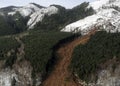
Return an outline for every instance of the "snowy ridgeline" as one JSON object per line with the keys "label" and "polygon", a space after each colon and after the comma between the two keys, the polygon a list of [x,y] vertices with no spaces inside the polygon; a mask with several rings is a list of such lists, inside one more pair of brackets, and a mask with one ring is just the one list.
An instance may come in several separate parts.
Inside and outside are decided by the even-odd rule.
{"label": "snowy ridgeline", "polygon": [[42,21],[46,14],[49,16],[53,14],[56,14],[58,12],[58,8],[55,7],[55,6],[51,6],[47,8],[43,8],[38,11],[37,11],[31,15],[29,20],[27,24],[29,27],[29,29],[31,29],[35,26],[33,25],[36,25],[36,23]]}
{"label": "snowy ridgeline", "polygon": [[13,15],[17,13],[15,12],[18,12],[24,17],[28,16],[34,12],[39,10],[41,9],[33,4],[28,4],[28,5],[21,7],[19,7],[13,8],[13,11],[8,13],[8,15]]}
{"label": "snowy ridgeline", "polygon": [[36,4],[31,3],[27,5],[26,6],[13,8],[11,12],[8,12],[8,15],[12,15],[12,16],[16,14],[18,12],[24,17],[30,17],[30,18],[27,23],[27,26],[30,28],[28,29],[32,29],[34,26],[34,24],[35,26],[37,22],[41,22],[45,16],[46,15],[50,16],[50,15],[58,13],[59,8],[58,10],[58,8],[54,6],[44,7],[36,5]]}
{"label": "snowy ridgeline", "polygon": [[75,22],[68,25],[60,31],[67,32],[81,32],[83,35],[88,33],[91,29],[93,29],[97,27],[103,27],[99,29],[103,29],[110,32],[114,32],[119,31],[120,33],[119,25],[120,27],[120,0],[97,0],[97,1],[90,3],[91,4],[87,7],[90,8],[88,7],[93,7],[94,11],[95,9],[95,14],[92,15],[80,20]]}

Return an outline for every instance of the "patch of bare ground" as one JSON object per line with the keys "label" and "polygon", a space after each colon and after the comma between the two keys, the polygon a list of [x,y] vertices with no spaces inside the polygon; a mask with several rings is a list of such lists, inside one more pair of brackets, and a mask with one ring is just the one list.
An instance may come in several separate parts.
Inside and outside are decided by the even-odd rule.
{"label": "patch of bare ground", "polygon": [[94,30],[92,31],[86,35],[84,36],[82,36],[73,40],[72,42],[68,43],[63,46],[59,48],[57,52],[61,59],[59,60],[55,66],[54,70],[53,71],[48,77],[44,82],[43,80],[42,86],[81,86],[83,85],[79,84],[73,75],[69,70],[68,72],[68,67],[70,64],[72,56],[73,51],[75,47],[81,44],[85,44],[90,38],[90,36],[96,32],[96,30]]}

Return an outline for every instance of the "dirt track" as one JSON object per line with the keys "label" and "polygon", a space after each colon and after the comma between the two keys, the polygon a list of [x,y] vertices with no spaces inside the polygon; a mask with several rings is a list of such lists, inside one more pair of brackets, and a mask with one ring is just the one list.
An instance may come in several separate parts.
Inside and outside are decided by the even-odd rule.
{"label": "dirt track", "polygon": [[82,86],[75,81],[77,80],[74,80],[72,74],[68,71],[68,67],[71,61],[71,57],[74,49],[75,47],[81,44],[85,44],[90,38],[90,35],[94,33],[94,32],[95,31],[89,33],[89,34],[82,37],[76,39],[62,47],[58,49],[57,53],[60,55],[61,59],[56,65],[54,70],[47,79],[43,82],[42,86]]}

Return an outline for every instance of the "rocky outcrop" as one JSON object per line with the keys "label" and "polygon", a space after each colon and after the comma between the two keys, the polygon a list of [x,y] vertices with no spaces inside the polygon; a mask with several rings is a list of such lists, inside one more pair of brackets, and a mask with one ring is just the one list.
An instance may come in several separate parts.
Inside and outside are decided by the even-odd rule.
{"label": "rocky outcrop", "polygon": [[0,73],[0,86],[32,86],[33,85],[32,82],[32,76],[31,78],[32,72],[32,68],[28,63],[27,61],[23,61],[25,62],[21,62],[20,64],[14,64],[14,68],[10,69],[12,68],[6,68],[1,70]]}
{"label": "rocky outcrop", "polygon": [[102,64],[102,68],[98,70],[96,76],[97,74],[96,79],[97,80],[92,82],[94,83],[89,83],[88,86],[120,86],[120,65],[119,61],[115,60],[117,59],[113,59],[109,61],[104,64]]}
{"label": "rocky outcrop", "polygon": [[64,27],[61,31],[64,32],[79,32],[83,35],[88,34],[86,33],[90,33],[88,32],[95,27],[97,27],[102,26],[102,30],[104,30],[108,32],[114,33],[116,32],[120,32],[119,26],[120,26],[120,1],[118,0],[97,0],[94,2],[90,3],[90,6],[89,4],[88,8],[91,7],[95,10],[95,13],[94,14],[89,16],[85,18],[72,23]]}
{"label": "rocky outcrop", "polygon": [[15,53],[15,56],[16,58],[14,62],[13,60],[11,65],[6,65],[7,63],[5,62],[7,62],[5,58],[5,60],[1,60],[0,63],[0,86],[39,86],[41,83],[41,75],[39,74],[35,74],[38,75],[33,78],[32,73],[33,73],[33,69],[30,62],[25,59],[24,56],[25,55],[24,48],[24,44],[21,39],[24,36],[29,34],[24,33],[26,34],[21,34],[17,37],[15,37],[15,38],[20,45],[21,46],[16,49],[18,50],[15,50],[11,49],[11,50],[7,52],[7,56],[6,58],[12,59],[12,53]]}

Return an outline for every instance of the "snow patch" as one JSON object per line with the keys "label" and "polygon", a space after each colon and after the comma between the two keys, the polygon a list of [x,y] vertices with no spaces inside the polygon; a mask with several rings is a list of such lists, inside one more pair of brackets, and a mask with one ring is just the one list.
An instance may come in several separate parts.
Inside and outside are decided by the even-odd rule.
{"label": "snow patch", "polygon": [[112,5],[116,6],[117,5],[115,4],[120,5],[120,1],[118,0],[97,0],[97,1],[90,3],[90,7],[91,5],[96,11],[96,13],[81,20],[75,22],[68,25],[60,31],[67,32],[81,32],[83,35],[88,33],[90,30],[95,28],[96,27],[102,27],[99,29],[104,29],[108,32],[113,32],[111,33],[118,31],[120,32],[120,28],[119,30],[120,24],[120,11],[118,11],[110,6],[114,6]]}
{"label": "snow patch", "polygon": [[109,2],[109,0],[97,0],[94,2],[90,3],[90,6],[94,8],[93,9],[97,10],[97,9],[101,8],[101,7]]}
{"label": "snow patch", "polygon": [[38,11],[42,8],[40,8],[33,4],[28,4],[28,5],[21,7],[13,9],[14,11],[8,13],[8,15],[12,15],[13,17],[14,13],[15,15],[17,11],[18,12],[24,17],[26,17],[37,11]]}
{"label": "snow patch", "polygon": [[16,12],[10,12],[7,14],[12,16],[16,14]]}
{"label": "snow patch", "polygon": [[12,16],[16,14],[18,12],[24,17],[25,17],[29,16],[30,18],[27,23],[28,29],[32,29],[36,24],[37,22],[41,22],[45,16],[45,15],[50,16],[53,14],[59,13],[58,12],[59,9],[58,8],[54,6],[50,6],[46,8],[44,7],[39,7],[34,4],[30,3],[32,4],[29,4],[25,6],[13,9],[15,10],[13,11],[8,13],[8,15],[12,15]]}
{"label": "snow patch", "polygon": [[15,72],[8,69],[5,70],[0,72],[0,86],[12,86],[12,83],[13,79],[17,79],[17,75],[14,73]]}
{"label": "snow patch", "polygon": [[28,29],[32,29],[34,26],[34,24],[35,26],[37,22],[41,22],[45,16],[46,15],[50,16],[50,15],[58,13],[58,8],[55,7],[55,6],[51,6],[47,8],[43,8],[38,11],[34,13],[30,16],[30,20],[28,21],[27,26],[30,28]]}

